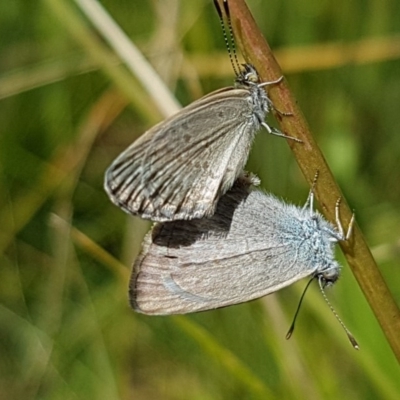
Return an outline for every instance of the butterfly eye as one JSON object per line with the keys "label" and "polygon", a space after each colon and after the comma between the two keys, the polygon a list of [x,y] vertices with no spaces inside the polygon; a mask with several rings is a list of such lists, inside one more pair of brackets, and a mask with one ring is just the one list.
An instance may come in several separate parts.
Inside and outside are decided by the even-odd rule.
{"label": "butterfly eye", "polygon": [[257,73],[256,73],[252,71],[247,74],[246,75],[246,79],[248,82],[257,83],[258,83],[259,79]]}

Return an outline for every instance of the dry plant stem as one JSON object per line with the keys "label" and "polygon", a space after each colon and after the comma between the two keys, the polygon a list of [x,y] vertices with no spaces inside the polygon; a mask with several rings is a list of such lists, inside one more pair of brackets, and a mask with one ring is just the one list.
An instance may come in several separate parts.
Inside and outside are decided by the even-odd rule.
{"label": "dry plant stem", "polygon": [[[285,112],[291,112],[292,116],[282,116],[276,113],[276,117],[280,122],[281,129],[285,134],[301,139],[303,143],[297,143],[288,139],[288,143],[291,148],[303,173],[310,185],[312,184],[316,171],[319,171],[319,180],[314,192],[328,220],[334,221],[335,215],[335,203],[339,196],[343,198],[341,205],[341,215],[344,226],[348,224],[351,218],[352,212],[349,208],[322,154],[311,135],[309,128],[285,81],[278,85],[271,87],[269,93],[276,108]],[[350,266],[386,337],[398,361],[400,360],[400,312],[393,299],[358,226],[355,224],[352,237],[349,241],[340,243],[342,249]],[[257,69],[263,81],[270,81],[280,77],[282,72],[273,55],[266,41],[258,29],[254,20],[244,1],[245,0],[229,0],[230,14],[237,43],[247,62],[251,62]],[[218,1],[222,7],[222,0]]]}

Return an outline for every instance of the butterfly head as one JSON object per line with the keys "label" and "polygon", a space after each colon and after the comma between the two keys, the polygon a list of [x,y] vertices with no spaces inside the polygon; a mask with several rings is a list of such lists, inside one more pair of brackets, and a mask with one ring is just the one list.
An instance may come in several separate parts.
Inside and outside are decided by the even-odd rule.
{"label": "butterfly head", "polygon": [[338,264],[334,261],[328,268],[324,268],[324,270],[319,272],[314,276],[319,280],[320,284],[323,288],[331,286],[336,283],[339,278],[340,274],[340,268]]}
{"label": "butterfly head", "polygon": [[257,71],[253,65],[246,63],[247,64],[242,64],[243,68],[240,72],[236,79],[236,83],[239,85],[247,86],[252,85],[256,85],[259,83],[260,79]]}

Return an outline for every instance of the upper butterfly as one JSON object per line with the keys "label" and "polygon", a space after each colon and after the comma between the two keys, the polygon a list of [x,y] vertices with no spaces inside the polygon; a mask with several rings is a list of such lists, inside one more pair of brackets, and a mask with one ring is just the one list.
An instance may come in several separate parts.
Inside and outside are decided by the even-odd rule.
{"label": "upper butterfly", "polygon": [[274,106],[262,87],[280,82],[282,77],[275,81],[260,83],[256,69],[251,64],[244,64],[242,70],[237,76],[234,87],[228,87],[213,92],[192,103],[173,116],[161,122],[146,132],[122,153],[111,165],[106,172],[104,186],[112,202],[128,213],[159,222],[207,217],[212,216],[219,198],[230,189],[244,167],[247,160],[251,145],[257,131],[263,126],[272,134],[296,140],[267,125],[263,120]]}

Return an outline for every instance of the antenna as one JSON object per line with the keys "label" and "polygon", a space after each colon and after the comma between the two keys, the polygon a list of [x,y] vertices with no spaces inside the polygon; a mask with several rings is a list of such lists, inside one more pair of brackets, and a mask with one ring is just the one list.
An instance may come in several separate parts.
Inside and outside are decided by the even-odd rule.
{"label": "antenna", "polygon": [[291,325],[286,335],[286,339],[289,340],[293,333],[295,327],[295,323],[297,319],[298,314],[300,310],[301,305],[306,292],[311,283],[314,279],[314,277],[312,277],[307,284],[303,292],[301,297],[297,308]]}
{"label": "antenna", "polygon": [[219,16],[221,26],[225,43],[227,48],[232,67],[236,76],[239,76],[239,72],[240,68],[237,56],[236,48],[234,39],[233,30],[230,17],[230,13],[228,4],[227,0],[224,0],[223,5],[224,3],[224,10],[227,20],[228,27],[229,33],[229,40],[228,35],[225,26],[222,11],[219,5],[218,0],[214,0],[214,4],[216,9]]}
{"label": "antenna", "polygon": [[[318,279],[320,290],[324,299],[328,305],[330,309],[346,333],[348,338],[355,349],[359,351],[359,346],[357,341],[345,325],[329,301],[324,290],[323,285],[323,276],[319,274]],[[315,279],[312,277],[307,284],[300,299],[299,303],[294,316],[293,321],[286,335],[287,341],[292,336],[299,311],[304,297],[307,290],[311,283]]]}
{"label": "antenna", "polygon": [[329,307],[332,312],[346,333],[353,347],[357,350],[359,350],[359,346],[355,338],[354,337],[345,325],[341,319],[338,315],[333,307],[329,301],[326,295],[323,286],[323,282],[322,284],[323,278],[321,274],[318,278],[319,285],[322,295]]}
{"label": "antenna", "polygon": [[224,7],[225,13],[227,17],[229,33],[230,37],[232,52],[233,52],[234,60],[238,69],[240,69],[239,65],[240,65],[238,60],[235,42],[230,14],[229,6],[228,4],[228,0],[224,0]]}

